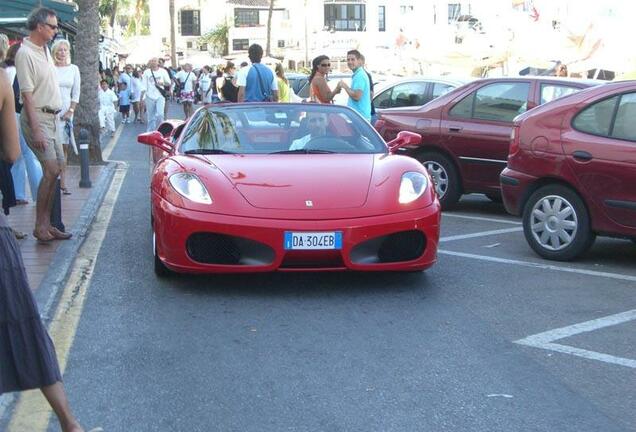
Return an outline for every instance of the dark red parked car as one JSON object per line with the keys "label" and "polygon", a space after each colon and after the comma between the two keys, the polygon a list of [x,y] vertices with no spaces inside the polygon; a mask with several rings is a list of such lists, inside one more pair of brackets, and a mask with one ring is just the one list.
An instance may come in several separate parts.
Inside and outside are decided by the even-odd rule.
{"label": "dark red parked car", "polygon": [[398,132],[405,130],[420,133],[423,138],[420,145],[410,149],[408,153],[424,164],[435,181],[438,195],[443,208],[448,208],[455,204],[463,193],[482,192],[495,201],[500,199],[499,174],[506,165],[512,122],[516,116],[541,104],[599,83],[594,81],[547,77],[509,77],[477,80],[460,87],[435,99],[422,107],[395,109],[380,112],[375,127],[387,142],[396,138]]}
{"label": "dark red parked car", "polygon": [[522,214],[525,237],[532,248],[543,257],[556,260],[571,260],[590,247],[597,234],[624,237],[636,240],[636,81],[623,81],[588,89],[538,108],[520,116],[514,122],[507,167],[500,176],[504,203],[509,212],[516,215]]}

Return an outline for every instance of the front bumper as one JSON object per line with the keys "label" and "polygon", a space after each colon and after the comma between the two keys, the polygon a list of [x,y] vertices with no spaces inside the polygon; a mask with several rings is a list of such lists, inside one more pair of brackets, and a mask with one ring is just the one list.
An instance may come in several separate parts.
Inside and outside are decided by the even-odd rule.
{"label": "front bumper", "polygon": [[[340,271],[345,270],[368,271],[413,271],[424,270],[435,263],[439,236],[441,212],[438,201],[423,209],[386,215],[362,218],[308,221],[255,218],[213,214],[178,208],[159,196],[154,196],[152,206],[156,251],[161,261],[171,270],[182,273],[225,273],[291,271]],[[284,231],[315,232],[342,231],[342,250],[301,251],[290,251],[283,248]],[[396,261],[395,250],[390,253],[379,253],[380,258],[374,259],[374,247],[381,251],[388,243],[395,249],[395,243],[406,236],[415,239],[424,239],[419,243],[418,256]],[[232,249],[223,258],[212,264],[193,259],[199,255],[193,249],[199,250],[208,238],[219,239],[223,248]],[[383,256],[391,256],[391,262],[382,262]],[[231,263],[225,262],[238,255],[237,260]]]}

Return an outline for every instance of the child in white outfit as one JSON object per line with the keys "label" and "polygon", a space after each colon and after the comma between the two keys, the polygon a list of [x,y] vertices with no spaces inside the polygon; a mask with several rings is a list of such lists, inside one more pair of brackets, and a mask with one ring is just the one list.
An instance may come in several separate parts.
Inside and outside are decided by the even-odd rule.
{"label": "child in white outfit", "polygon": [[100,83],[100,88],[98,95],[100,104],[99,115],[100,128],[102,129],[106,128],[106,132],[108,132],[112,135],[115,131],[115,123],[114,119],[116,111],[115,106],[118,101],[117,95],[109,88],[106,80],[102,80]]}

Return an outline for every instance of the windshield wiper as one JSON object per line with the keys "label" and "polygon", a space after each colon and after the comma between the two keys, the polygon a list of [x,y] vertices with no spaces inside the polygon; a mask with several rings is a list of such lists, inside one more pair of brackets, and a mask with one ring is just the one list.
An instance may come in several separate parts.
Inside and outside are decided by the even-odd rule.
{"label": "windshield wiper", "polygon": [[329,154],[334,153],[336,152],[330,150],[316,149],[309,149],[301,148],[303,149],[286,150],[274,152],[269,153],[272,154]]}
{"label": "windshield wiper", "polygon": [[193,154],[205,155],[214,154],[234,154],[234,152],[231,152],[219,149],[193,149],[183,152],[188,155]]}

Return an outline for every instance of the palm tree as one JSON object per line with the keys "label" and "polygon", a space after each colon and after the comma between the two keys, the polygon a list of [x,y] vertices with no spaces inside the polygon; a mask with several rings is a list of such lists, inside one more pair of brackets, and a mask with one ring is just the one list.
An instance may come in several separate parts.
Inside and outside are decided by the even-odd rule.
{"label": "palm tree", "polygon": [[176,45],[175,22],[175,0],[170,0],[169,4],[170,24],[170,29],[171,51],[171,58],[172,68],[176,67],[177,63],[176,58]]}
{"label": "palm tree", "polygon": [[94,102],[98,100],[97,90],[99,85],[98,70],[99,66],[98,49],[100,33],[99,6],[99,0],[76,0],[78,7],[78,22],[75,49],[74,59],[80,71],[81,81],[81,97],[75,116],[75,133],[79,144],[80,131],[82,128],[87,130],[89,134],[89,153],[91,162],[102,162],[102,157],[99,136],[98,105]]}
{"label": "palm tree", "polygon": [[273,12],[274,4],[275,0],[270,0],[268,16],[267,27],[267,35],[266,52],[266,56],[270,56],[271,58],[271,24]]}
{"label": "palm tree", "polygon": [[209,44],[214,47],[216,52],[224,56],[228,55],[229,49],[228,34],[229,36],[229,25],[225,22],[210,30],[200,37],[198,42],[202,45],[205,44]]}

